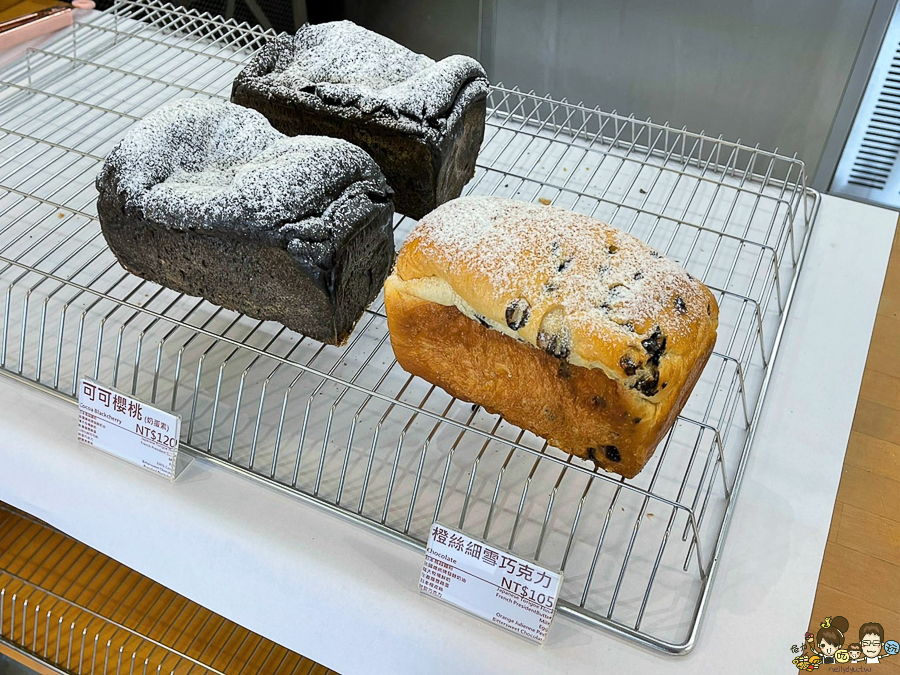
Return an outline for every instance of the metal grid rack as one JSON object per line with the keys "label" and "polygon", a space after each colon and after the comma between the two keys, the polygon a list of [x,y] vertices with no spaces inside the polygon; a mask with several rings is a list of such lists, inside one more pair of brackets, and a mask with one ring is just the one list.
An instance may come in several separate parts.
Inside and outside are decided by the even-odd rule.
{"label": "metal grid rack", "polygon": [[[151,0],[122,0],[113,9],[77,22],[69,33],[0,72],[0,279],[3,288],[0,372],[71,401],[79,376],[93,377],[183,416],[183,446],[198,455],[420,548],[435,518],[566,574],[558,611],[666,653],[690,651],[706,604],[819,201],[796,158],[501,86],[492,88],[484,143],[467,192],[545,201],[597,217],[633,234],[675,259],[714,290],[720,306],[720,328],[715,351],[680,418],[640,476],[627,481],[574,459],[529,434],[402,371],[393,357],[380,298],[372,305],[342,349],[322,345],[271,322],[261,322],[125,274],[106,247],[96,221],[94,178],[104,157],[136,119],[172,99],[195,96],[228,98],[232,79],[247,57],[273,34]],[[398,245],[414,223],[399,216],[394,224]]]}
{"label": "metal grid rack", "polygon": [[33,662],[38,659],[46,671],[78,675],[224,675],[228,673],[265,673],[269,675],[310,674],[313,662],[239,626],[177,594],[37,520],[0,504],[0,645]]}

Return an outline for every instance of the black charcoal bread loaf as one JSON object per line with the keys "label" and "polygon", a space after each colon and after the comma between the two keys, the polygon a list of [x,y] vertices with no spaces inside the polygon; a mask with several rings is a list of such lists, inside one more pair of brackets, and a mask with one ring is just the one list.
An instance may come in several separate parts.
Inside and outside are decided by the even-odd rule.
{"label": "black charcoal bread loaf", "polygon": [[290,135],[313,134],[348,139],[366,150],[378,163],[395,193],[396,210],[413,218],[420,218],[442,203],[457,197],[474,174],[475,161],[484,133],[486,97],[490,86],[483,67],[471,57],[454,55],[437,62],[348,21],[302,26],[295,35],[280,34],[258,51],[234,81],[231,101],[261,111],[275,128]]}
{"label": "black charcoal bread loaf", "polygon": [[361,149],[342,140],[308,136],[288,137],[272,128],[259,112],[225,102],[189,98],[164,106],[135,125],[107,157],[95,184],[99,192],[98,213],[104,237],[122,266],[136,275],[260,319],[279,321],[289,328],[331,345],[344,342],[366,307],[378,294],[394,260],[392,193],[376,163]]}

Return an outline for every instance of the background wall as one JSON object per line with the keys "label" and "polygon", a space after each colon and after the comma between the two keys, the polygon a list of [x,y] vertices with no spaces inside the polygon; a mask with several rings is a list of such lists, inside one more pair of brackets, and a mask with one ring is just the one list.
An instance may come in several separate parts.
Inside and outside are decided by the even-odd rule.
{"label": "background wall", "polygon": [[[594,106],[728,138],[790,154],[796,153],[806,162],[809,176],[815,176],[875,6],[892,9],[895,0],[452,0],[174,0],[183,4],[253,22],[258,18],[278,30],[293,30],[297,22],[308,19],[314,23],[346,17],[437,59],[456,52],[475,56],[485,64],[493,81]],[[824,169],[815,182],[818,187],[827,187],[874,57],[869,55],[850,99],[829,146]],[[890,11],[880,11],[871,24],[885,23]]]}
{"label": "background wall", "polygon": [[806,161],[809,175],[814,175],[874,5],[872,0],[560,0],[494,0],[496,14],[492,71],[493,79],[619,112],[736,139],[799,156]]}
{"label": "background wall", "polygon": [[345,0],[347,17],[437,58],[456,52],[480,57],[493,81],[602,108],[725,137],[799,156],[806,162],[809,176],[815,175],[876,0],[562,0],[464,0],[457,2],[398,0]]}
{"label": "background wall", "polygon": [[453,0],[449,2],[437,0],[344,0],[346,16],[357,23],[389,37],[414,50],[439,59],[457,53],[469,55],[477,58],[479,45],[479,25],[481,6],[481,0]]}

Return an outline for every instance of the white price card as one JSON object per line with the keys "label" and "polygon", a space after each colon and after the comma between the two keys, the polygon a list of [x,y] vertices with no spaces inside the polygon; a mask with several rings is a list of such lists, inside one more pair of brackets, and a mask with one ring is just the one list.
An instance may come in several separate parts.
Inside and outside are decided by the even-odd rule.
{"label": "white price card", "polygon": [[78,440],[171,480],[175,479],[185,463],[179,461],[180,417],[153,407],[135,398],[118,392],[87,379],[81,379],[79,389],[79,415]]}
{"label": "white price card", "polygon": [[562,575],[494,547],[435,522],[431,529],[420,581],[420,591],[424,594],[440,599],[503,628],[540,644],[544,641],[555,613]]}

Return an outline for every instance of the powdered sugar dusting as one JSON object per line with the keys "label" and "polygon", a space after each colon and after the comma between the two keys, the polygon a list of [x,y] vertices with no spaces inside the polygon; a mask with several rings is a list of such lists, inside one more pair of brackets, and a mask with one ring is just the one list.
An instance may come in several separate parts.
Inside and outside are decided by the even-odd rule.
{"label": "powdered sugar dusting", "polygon": [[[606,341],[616,361],[597,365],[638,377],[627,361],[619,363],[620,356],[634,352],[637,368],[649,363],[654,374],[667,339],[671,348],[678,341],[690,342],[699,325],[707,326],[715,313],[707,290],[673,261],[657,253],[636,238],[592,218],[551,206],[536,205],[493,197],[465,197],[444,204],[419,222],[409,237],[424,260],[434,261],[423,274],[439,274],[473,309],[495,323],[517,318],[522,302],[530,308],[533,320],[516,333],[527,341],[576,363],[580,358],[578,339]],[[504,317],[504,307],[513,313]]]}
{"label": "powdered sugar dusting", "polygon": [[293,37],[296,53],[290,63],[286,64],[285,70],[303,77],[315,84],[342,84],[355,85],[372,90],[382,90],[401,83],[421,71],[434,65],[435,61],[424,55],[416,53],[379,34],[361,27],[350,21],[337,21],[316,25],[307,24],[301,27]]}
{"label": "powdered sugar dusting", "polygon": [[457,54],[436,62],[424,55],[416,53],[387,38],[347,20],[316,25],[303,25],[294,36],[282,34],[266,45],[239,76],[236,85],[252,83],[253,88],[289,100],[311,93],[319,97],[324,103],[355,107],[367,114],[381,112],[418,121],[433,122],[450,111],[461,88],[468,83],[477,83],[477,94],[486,95],[488,87],[485,71],[476,60]]}
{"label": "powdered sugar dusting", "polygon": [[[229,103],[190,98],[164,106],[135,125],[108,157],[98,180],[98,190],[105,181],[117,180],[117,192],[124,194],[124,209],[140,209],[148,219],[172,229],[226,229],[236,232],[270,233],[283,238],[323,238],[323,223],[317,220],[345,190],[385,198],[389,191],[374,161],[358,147],[342,140],[309,136],[287,137],[272,128],[259,112]],[[329,228],[342,227],[340,219],[329,219]]]}

